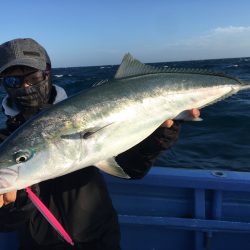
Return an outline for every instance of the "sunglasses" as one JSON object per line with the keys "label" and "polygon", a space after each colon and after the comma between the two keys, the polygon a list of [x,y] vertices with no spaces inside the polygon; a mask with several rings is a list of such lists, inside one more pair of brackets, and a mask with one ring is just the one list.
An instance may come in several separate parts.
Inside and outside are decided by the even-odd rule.
{"label": "sunglasses", "polygon": [[32,86],[37,84],[44,80],[45,80],[46,75],[48,75],[48,71],[43,71],[39,70],[37,71],[28,73],[28,74],[20,76],[5,76],[2,78],[2,82],[5,87],[10,88],[20,88],[22,87],[24,82],[29,86]]}

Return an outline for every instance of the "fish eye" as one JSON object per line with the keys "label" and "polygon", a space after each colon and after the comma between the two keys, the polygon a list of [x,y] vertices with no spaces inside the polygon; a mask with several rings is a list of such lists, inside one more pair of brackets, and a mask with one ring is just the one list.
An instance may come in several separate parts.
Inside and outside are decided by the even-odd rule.
{"label": "fish eye", "polygon": [[14,160],[17,162],[15,163],[20,163],[25,162],[31,158],[32,154],[29,150],[21,150],[17,152],[14,155]]}

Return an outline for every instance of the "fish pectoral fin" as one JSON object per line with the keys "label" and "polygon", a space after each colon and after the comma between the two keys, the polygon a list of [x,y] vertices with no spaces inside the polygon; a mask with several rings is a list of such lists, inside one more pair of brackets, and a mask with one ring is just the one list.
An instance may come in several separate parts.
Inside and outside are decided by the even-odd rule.
{"label": "fish pectoral fin", "polygon": [[113,124],[115,122],[111,122],[113,123],[110,123],[101,127],[94,127],[87,129],[84,130],[79,132],[68,134],[61,135],[61,138],[64,139],[75,140],[73,139],[78,140],[79,138],[84,139],[88,139],[95,134],[102,131],[104,129],[109,126]]}
{"label": "fish pectoral fin", "polygon": [[107,173],[114,176],[127,179],[130,179],[130,176],[125,173],[124,171],[118,164],[115,160],[114,158],[110,158],[99,162],[95,164],[94,165],[98,168]]}
{"label": "fish pectoral fin", "polygon": [[97,127],[91,128],[81,132],[81,138],[83,139],[87,139],[91,137],[93,135],[99,132],[100,132],[114,123],[115,122],[111,122],[111,123],[105,125],[101,127]]}
{"label": "fish pectoral fin", "polygon": [[203,119],[199,117],[194,118],[191,114],[190,111],[191,110],[185,110],[183,111],[176,116],[173,120],[177,120],[190,121],[203,121]]}

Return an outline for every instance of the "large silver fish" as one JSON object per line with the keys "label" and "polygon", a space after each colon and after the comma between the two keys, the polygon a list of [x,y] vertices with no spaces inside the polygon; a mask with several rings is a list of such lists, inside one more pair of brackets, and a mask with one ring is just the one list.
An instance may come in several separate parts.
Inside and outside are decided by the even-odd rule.
{"label": "large silver fish", "polygon": [[171,69],[157,68],[148,65],[144,65],[127,54],[124,58],[113,80],[107,83],[80,93],[57,104],[28,121],[10,136],[0,147],[0,193],[21,189],[44,180],[55,178],[88,166],[93,165],[110,174],[125,178],[130,178],[117,163],[114,159],[115,156],[127,150],[140,142],[149,135],[167,119],[190,119],[186,110],[193,108],[200,108],[209,105],[250,86],[242,83],[235,78],[219,74],[215,74],[200,70]]}

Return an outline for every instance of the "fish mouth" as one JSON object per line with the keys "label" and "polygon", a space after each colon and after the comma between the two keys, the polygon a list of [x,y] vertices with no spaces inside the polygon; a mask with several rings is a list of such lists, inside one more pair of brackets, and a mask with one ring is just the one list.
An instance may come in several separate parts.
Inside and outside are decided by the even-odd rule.
{"label": "fish mouth", "polygon": [[3,190],[6,190],[10,188],[15,184],[18,177],[18,168],[14,167],[15,168],[11,167],[7,168],[4,168],[0,169],[0,193],[6,192]]}

